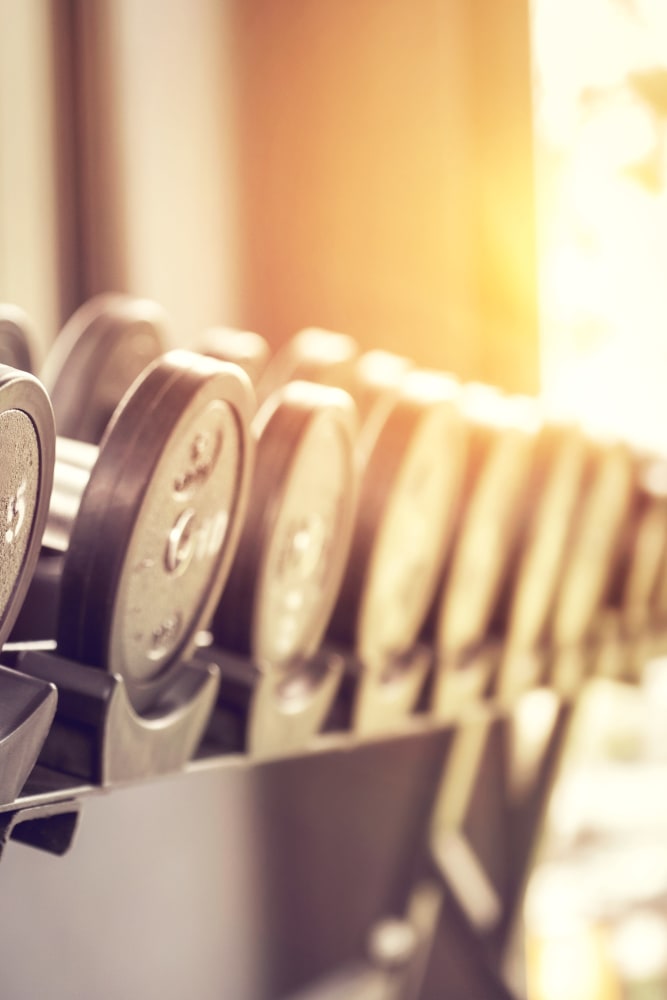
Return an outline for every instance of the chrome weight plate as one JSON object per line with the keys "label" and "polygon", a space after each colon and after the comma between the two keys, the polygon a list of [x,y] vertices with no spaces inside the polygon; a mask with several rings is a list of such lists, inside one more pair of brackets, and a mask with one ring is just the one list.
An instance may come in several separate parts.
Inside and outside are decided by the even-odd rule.
{"label": "chrome weight plate", "polygon": [[320,382],[346,386],[344,381],[348,376],[350,367],[359,353],[357,341],[348,335],[313,327],[301,331],[280,347],[269,361],[257,383],[257,396],[261,403],[275,390],[290,381],[297,380]]}
{"label": "chrome weight plate", "polygon": [[380,671],[362,670],[355,688],[351,720],[352,728],[356,733],[365,735],[397,732],[413,711],[424,687],[431,664],[431,652],[425,647],[417,647],[407,655],[394,658]]}
{"label": "chrome weight plate", "polygon": [[577,516],[571,540],[567,547],[563,574],[559,585],[549,626],[549,638],[558,647],[578,644],[587,637],[613,578],[620,554],[625,531],[629,523],[637,488],[638,467],[636,457],[625,443],[591,439],[591,454],[585,490]]}
{"label": "chrome weight plate", "polygon": [[349,548],[356,503],[356,467],[355,458],[356,418],[351,398],[339,389],[295,381],[273,394],[261,407],[252,426],[258,440],[251,497],[236,558],[211,627],[217,644],[276,667],[312,654],[318,646],[336,599]]}
{"label": "chrome weight plate", "polygon": [[406,376],[387,413],[362,472],[358,510],[348,564],[330,628],[331,640],[352,649],[369,669],[382,671],[389,660],[407,651],[415,641],[431,603],[451,535],[465,461],[465,430],[458,403],[459,386],[451,379],[437,373],[415,370]]}
{"label": "chrome weight plate", "polygon": [[408,372],[414,369],[414,363],[405,357],[381,350],[374,350],[363,353],[356,361],[349,372],[345,372],[338,384],[350,392],[356,404],[360,427],[358,446],[360,462],[364,466],[373,450],[379,435],[400,393],[402,384]]}
{"label": "chrome weight plate", "polygon": [[[650,603],[650,616],[651,622],[655,627],[659,633],[664,635],[665,625],[667,622],[667,542],[664,548],[662,554],[657,572],[657,576]],[[660,641],[662,649],[665,644],[661,637]]]}
{"label": "chrome weight plate", "polygon": [[206,331],[198,347],[200,353],[228,362],[235,363],[244,370],[254,384],[258,381],[267,364],[270,357],[270,348],[268,342],[260,335],[251,331],[246,331],[225,327],[214,327]]}
{"label": "chrome weight plate", "polygon": [[620,612],[623,628],[629,632],[637,632],[656,621],[655,607],[660,593],[662,568],[667,554],[667,460],[661,457],[654,456],[639,459],[640,469],[635,499],[619,561],[608,598],[608,604]]}
{"label": "chrome weight plate", "polygon": [[500,667],[493,681],[496,693],[513,701],[521,691],[533,688],[541,682],[545,666],[540,653],[563,570],[566,551],[575,527],[579,506],[583,497],[590,454],[588,442],[579,427],[547,421],[538,432],[531,480],[514,558],[510,560],[510,569],[502,588],[493,624],[494,632],[503,645]]}
{"label": "chrome weight plate", "polygon": [[253,448],[248,429],[255,402],[248,378],[236,367],[184,351],[172,351],[153,363],[139,378],[116,411],[104,437],[72,530],[61,583],[61,610],[57,638],[59,653],[122,674],[136,710],[150,708],[180,660],[193,649],[195,632],[206,625],[218,601],[236,548],[247,501]]}
{"label": "chrome weight plate", "polygon": [[533,401],[525,397],[506,397],[488,387],[471,385],[464,390],[462,410],[471,427],[470,434],[475,443],[468,468],[464,507],[458,526],[457,538],[436,615],[436,642],[439,655],[445,659],[475,646],[486,637],[529,505],[537,434],[540,420]]}
{"label": "chrome weight plate", "polygon": [[152,301],[115,293],[98,295],[85,303],[71,317],[54,343],[46,359],[41,375],[53,403],[57,433],[65,437],[98,444],[116,407],[137,376],[155,359],[167,349],[167,322],[163,310]]}
{"label": "chrome weight plate", "polygon": [[507,644],[510,648],[528,650],[537,646],[542,640],[562,571],[566,549],[573,530],[580,501],[582,497],[590,450],[585,437],[578,427],[552,423],[547,420],[536,437],[535,472],[515,567],[507,586],[509,601],[507,616],[501,623]]}
{"label": "chrome weight plate", "polygon": [[53,415],[48,397],[38,380],[28,374],[0,364],[0,645],[5,641],[18,614],[36,566],[47,516],[54,469],[55,434]]}
{"label": "chrome weight plate", "polygon": [[277,671],[266,671],[255,688],[249,710],[247,729],[247,749],[251,754],[262,757],[279,755],[304,748],[321,729],[337,693],[343,672],[343,663],[340,658],[322,653],[304,660],[294,659],[288,666]]}
{"label": "chrome weight plate", "polygon": [[343,676],[344,663],[341,657],[322,649],[305,659],[297,658],[282,666],[260,664],[209,643],[210,634],[200,633],[197,659],[203,662],[217,664],[221,673],[220,695],[209,723],[208,734],[211,745],[232,753],[246,751],[255,756],[273,757],[303,749],[321,729],[329,715]]}
{"label": "chrome weight plate", "polygon": [[27,372],[33,372],[33,350],[32,345],[33,337],[29,320],[26,314],[18,307],[12,304],[0,303],[0,364],[9,366]]}

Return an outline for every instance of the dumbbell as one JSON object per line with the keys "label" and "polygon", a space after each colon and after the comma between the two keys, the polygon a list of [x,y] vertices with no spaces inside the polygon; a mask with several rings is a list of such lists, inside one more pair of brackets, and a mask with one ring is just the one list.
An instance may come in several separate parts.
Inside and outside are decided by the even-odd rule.
{"label": "dumbbell", "polygon": [[255,332],[220,326],[207,329],[196,347],[200,353],[236,364],[244,370],[255,386],[266,367],[271,353],[269,345],[265,338]]}
{"label": "dumbbell", "polygon": [[352,683],[352,723],[360,730],[392,725],[415,705],[425,674],[425,658],[415,657],[415,670],[410,665],[414,643],[435,588],[438,573],[451,533],[464,461],[465,443],[457,405],[458,385],[442,374],[412,371],[411,361],[377,350],[357,358],[357,343],[347,336],[317,329],[304,330],[279,350],[267,371],[266,385],[297,375],[320,383],[337,385],[351,392],[360,414],[358,457],[361,477],[360,496],[348,563],[328,633],[328,643],[350,655],[361,672]]}
{"label": "dumbbell", "polygon": [[594,654],[589,654],[595,674],[635,682],[640,680],[646,662],[661,651],[660,618],[659,610],[665,561],[667,557],[667,465],[663,457],[644,455],[638,452],[635,456],[637,467],[636,489],[621,537],[605,597],[593,623],[589,644],[595,647]]}
{"label": "dumbbell", "polygon": [[[361,415],[358,458],[361,469],[360,498],[348,562],[328,634],[328,644],[350,655],[360,670],[359,681],[354,680],[352,722],[359,730],[390,726],[414,706],[425,675],[426,657],[414,657],[413,645],[434,590],[439,566],[449,539],[463,463],[464,442],[455,401],[459,386],[441,374],[411,371],[411,361],[378,351],[357,358],[357,343],[345,335],[311,328],[298,334],[277,353],[266,385],[297,375],[321,383],[342,387],[351,393]],[[409,668],[413,657],[416,669]]]}
{"label": "dumbbell", "polygon": [[[55,634],[58,655],[122,675],[132,705],[141,713],[154,707],[182,661],[194,650],[196,632],[207,622],[219,598],[239,537],[249,489],[253,448],[248,425],[255,404],[249,381],[239,369],[186,351],[172,351],[151,364],[135,382],[116,409],[99,447],[58,437],[53,491],[44,536],[45,580],[51,580],[58,597]],[[46,609],[42,601],[25,609],[23,636],[39,626]],[[56,573],[47,552],[63,554]]]}
{"label": "dumbbell", "polygon": [[529,509],[539,417],[531,400],[525,397],[510,397],[489,386],[471,383],[463,388],[461,407],[468,428],[470,443],[463,504],[458,523],[456,541],[439,598],[435,618],[435,638],[438,655],[443,663],[453,662],[481,644],[487,637],[502,587]]}
{"label": "dumbbell", "polygon": [[[31,375],[8,366],[0,365],[0,540],[0,648],[4,644],[16,620],[32,578],[39,554],[53,478],[55,431],[52,411],[48,397],[40,383]],[[9,668],[11,661],[5,650],[0,669],[0,803],[11,803],[18,795],[32,769],[53,722],[57,699],[55,687]]]}
{"label": "dumbbell", "polygon": [[[339,687],[343,667],[339,657],[327,652],[316,652],[336,598],[350,543],[356,498],[357,474],[355,457],[356,417],[350,397],[339,389],[300,380],[300,376],[321,376],[331,364],[336,370],[357,348],[351,338],[318,330],[302,332],[278,352],[264,387],[276,386],[260,406],[253,425],[258,444],[253,489],[241,543],[210,632],[216,648],[224,651],[222,691],[226,715],[218,711],[210,728],[215,739],[225,744],[234,739],[255,753],[273,753],[302,746],[322,725]],[[267,366],[268,344],[256,334],[226,328],[209,331],[200,344],[201,351],[241,365],[257,381]]]}
{"label": "dumbbell", "polygon": [[383,426],[400,394],[402,384],[406,375],[415,368],[414,362],[407,357],[379,349],[372,349],[361,354],[352,365],[344,369],[323,370],[320,377],[323,381],[343,387],[353,396],[359,417],[360,429],[358,440],[358,452],[362,469],[369,459]]}
{"label": "dumbbell", "polygon": [[299,380],[340,385],[339,378],[348,379],[350,367],[358,355],[359,347],[355,339],[345,334],[312,327],[300,331],[279,348],[264,367],[256,383],[257,399],[261,403],[276,389],[290,381]]}
{"label": "dumbbell", "polygon": [[351,392],[360,416],[358,451],[361,478],[360,499],[348,564],[328,633],[329,643],[347,653],[352,671],[343,696],[351,706],[351,725],[362,731],[391,728],[414,707],[425,679],[428,657],[413,647],[435,589],[438,574],[451,536],[464,462],[465,441],[457,405],[458,385],[444,374],[416,371],[412,360],[379,350],[356,356],[356,343],[343,335],[307,329],[282,349],[292,366],[305,356],[309,360],[297,370],[318,382],[337,385]]}
{"label": "dumbbell", "polygon": [[425,678],[425,661],[418,655],[411,665],[415,644],[433,596],[452,533],[465,462],[466,438],[458,402],[459,384],[443,374],[410,368],[409,362],[397,362],[390,377],[385,357],[377,355],[360,359],[354,374],[353,398],[359,399],[363,417],[360,431],[362,468],[359,502],[348,564],[327,636],[334,646],[347,650],[359,667],[352,703],[352,724],[360,731],[389,728],[414,707]]}
{"label": "dumbbell", "polygon": [[[332,600],[331,589],[341,572],[335,568],[346,552],[349,516],[341,516],[354,500],[354,477],[348,453],[352,436],[350,401],[331,391],[318,392],[304,385],[277,396],[274,405],[269,405],[253,431],[262,439],[256,472],[257,500],[248,513],[248,525],[227,591],[241,585],[243,596],[241,613],[224,599],[222,611],[214,617],[214,635],[228,648],[278,665],[295,656],[305,656],[312,652],[325,625]],[[118,295],[104,295],[91,300],[73,315],[60,337],[51,363],[55,387],[85,387],[80,376],[104,367],[107,344],[117,345],[117,363],[112,359],[104,370],[103,392],[91,391],[93,414],[86,408],[92,404],[86,391],[69,401],[79,423],[99,424],[106,411],[120,401],[129,372],[140,365],[147,352],[157,351],[163,343],[161,312],[153,303]],[[301,626],[296,629],[290,649],[281,652],[278,647],[285,637],[281,632],[279,642],[269,642],[265,618],[275,616],[280,588],[268,585],[271,573],[254,580],[267,557],[274,563],[288,532],[295,528],[295,513],[317,521],[321,544],[329,540],[332,528],[340,535],[340,545],[328,555],[329,569],[314,565],[308,570],[325,587],[312,588],[312,597],[301,606]],[[256,334],[219,328],[208,331],[201,346],[204,353],[255,369],[268,353],[268,344]],[[334,463],[324,478],[319,464],[329,445]],[[333,508],[325,514],[317,509],[318,501]],[[284,620],[295,624],[295,614],[283,614]],[[143,348],[145,341],[148,347],[134,356],[137,343]],[[105,376],[114,374],[107,386]],[[244,575],[244,584],[235,584]],[[99,402],[100,394],[107,407]]]}
{"label": "dumbbell", "polygon": [[356,473],[355,456],[356,416],[351,398],[340,390],[297,381],[275,391],[261,406],[252,425],[257,442],[255,469],[249,504],[240,541],[230,574],[210,626],[214,647],[236,655],[235,660],[227,654],[219,661],[223,669],[222,693],[234,698],[244,719],[246,748],[254,752],[274,752],[303,745],[322,725],[340,682],[342,665],[334,658],[316,654],[337,596],[349,547],[356,503]]}
{"label": "dumbbell", "polygon": [[667,554],[667,460],[660,456],[638,457],[639,468],[637,486],[617,566],[607,597],[607,606],[617,610],[624,633],[632,634],[656,624],[656,604],[659,592],[661,570]]}
{"label": "dumbbell", "polygon": [[0,364],[0,468],[2,472],[2,494],[0,498],[0,646],[5,642],[17,617],[31,581],[39,555],[42,537],[47,518],[54,471],[55,433],[52,409],[47,395],[38,380],[29,374]]}
{"label": "dumbbell", "polygon": [[[318,492],[313,490],[313,468],[318,475],[321,453],[314,453],[329,440],[338,438],[338,451],[350,451],[350,401],[341,406],[341,396],[315,396],[307,386],[300,396],[293,388],[278,404],[261,451],[258,490],[254,490],[248,517],[253,527],[239,551],[238,566],[229,583],[231,593],[234,589],[234,581],[245,573],[242,604],[216,614],[213,629],[214,637],[228,649],[270,663],[283,674],[287,660],[299,661],[311,654],[327,621],[340,571],[335,568],[346,552],[345,510],[354,500],[354,477],[345,460],[337,462]],[[267,649],[269,630],[265,620],[280,609],[280,589],[267,584],[271,574],[259,570],[264,557],[272,558],[295,524],[287,518],[289,510],[320,515],[319,528],[334,529],[340,534],[340,547],[333,547],[309,570],[313,585],[318,574],[321,588],[302,586],[307,599],[299,614],[283,605],[281,623],[299,621],[290,650]],[[131,331],[126,338],[123,333],[138,314],[146,324],[152,315],[151,305],[104,297],[82,309],[78,322],[69,321],[75,345],[84,359],[92,358],[103,349],[99,333],[100,313],[105,317],[101,330],[114,329],[128,351],[132,349]],[[333,675],[314,664],[303,668],[323,681],[313,686],[312,698],[303,698],[303,710],[295,713],[293,697],[287,702],[288,739],[318,723],[334,693]],[[204,339],[203,349],[236,362],[247,358],[249,344],[255,350],[261,339],[245,333],[217,331]],[[264,747],[264,732],[276,729],[275,719],[267,718],[273,708],[277,715],[285,710],[280,696],[272,699],[254,692],[251,749]],[[345,494],[336,510],[313,510],[317,500],[326,505],[327,489],[339,480],[338,489],[347,480]],[[128,363],[121,365],[105,394],[107,407],[123,392]],[[63,355],[59,369],[59,379],[65,385],[77,382],[76,371],[70,373],[70,362]],[[285,683],[281,675],[278,693],[308,690],[306,681]],[[79,419],[87,420],[84,400],[71,406],[79,412]],[[257,675],[248,669],[245,677],[256,685]],[[159,345],[153,322],[151,342]],[[310,476],[311,493],[302,491]],[[98,420],[105,412],[95,403]],[[275,681],[272,674],[263,687]]]}
{"label": "dumbbell", "polygon": [[564,565],[547,631],[550,642],[558,649],[580,645],[591,638],[596,616],[600,610],[619,564],[625,533],[630,523],[639,481],[639,464],[631,447],[625,441],[609,439],[584,427],[589,441],[589,456],[584,490],[575,519],[571,538],[566,548]]}
{"label": "dumbbell", "polygon": [[161,308],[152,301],[118,293],[106,293],[88,300],[72,315],[54,342],[41,371],[41,378],[52,400],[58,435],[95,444],[99,443],[119,400],[144,369],[167,350],[168,337],[166,316]]}
{"label": "dumbbell", "polygon": [[[663,551],[658,570],[655,588],[651,600],[651,619],[656,629],[657,637],[664,636],[667,624],[667,545]],[[667,641],[663,638],[658,638],[662,648],[667,646]]]}
{"label": "dumbbell", "polygon": [[544,643],[555,596],[562,575],[566,552],[573,533],[580,503],[584,493],[590,455],[588,442],[580,427],[549,412],[540,404],[532,470],[514,557],[510,561],[492,623],[492,630],[502,643],[502,654],[494,686],[497,693],[514,698],[521,691],[542,681],[545,671]]}
{"label": "dumbbell", "polygon": [[29,318],[19,307],[12,304],[0,303],[0,364],[5,365],[27,372],[33,372],[33,339]]}
{"label": "dumbbell", "polygon": [[501,627],[507,647],[511,650],[530,650],[538,647],[542,642],[562,570],[566,550],[571,537],[584,487],[589,455],[588,442],[578,426],[550,418],[547,413],[538,434],[529,509],[521,533],[521,544],[506,592],[508,600],[496,625]]}
{"label": "dumbbell", "polygon": [[[417,441],[428,437],[426,413],[429,403],[408,392],[399,404],[401,379],[410,367],[409,361],[374,351],[356,361],[357,344],[347,336],[311,328],[300,333],[283,347],[274,360],[271,384],[296,375],[310,378],[321,385],[339,386],[353,393],[361,418],[357,460],[362,470],[386,426],[385,438],[378,446],[376,465],[371,477],[377,477],[378,469],[384,474],[384,458],[389,464],[385,477],[396,486],[395,508],[406,502],[418,507],[410,495],[410,468],[419,464],[419,456],[427,445],[420,446]],[[385,679],[390,675],[397,684],[382,683],[380,712],[374,705],[369,684],[365,685],[364,710],[356,721],[360,724],[369,719],[385,718],[389,710],[392,719],[410,709],[418,694],[415,670],[400,669],[398,659],[394,658],[391,667],[385,662]],[[355,626],[348,621],[355,612],[360,593],[353,593],[355,575],[348,567],[340,596],[347,594],[347,607],[338,609],[339,628],[333,627],[335,645],[352,649],[349,633]],[[375,491],[370,477],[366,485],[369,522],[381,521],[380,510],[384,502],[383,483],[378,481]],[[443,392],[447,402],[439,401],[449,407],[452,384],[435,378],[440,396]],[[238,357],[232,334],[227,334],[223,357]],[[381,566],[372,586],[377,593],[383,571]],[[404,566],[406,559],[398,540],[398,563]],[[392,454],[398,448],[415,455],[410,459],[407,454]],[[438,524],[435,525],[435,543],[437,547]],[[359,510],[355,522],[356,527],[362,516]],[[409,441],[413,434],[415,441],[413,450]],[[371,535],[378,523],[370,523]],[[418,678],[424,680],[422,669]],[[404,647],[396,655],[406,652]]]}
{"label": "dumbbell", "polygon": [[210,626],[219,645],[277,667],[310,655],[318,648],[336,598],[348,551],[356,502],[356,478],[354,456],[356,421],[352,400],[341,390],[296,381],[278,390],[262,405],[252,425],[257,441],[252,494],[234,564]]}

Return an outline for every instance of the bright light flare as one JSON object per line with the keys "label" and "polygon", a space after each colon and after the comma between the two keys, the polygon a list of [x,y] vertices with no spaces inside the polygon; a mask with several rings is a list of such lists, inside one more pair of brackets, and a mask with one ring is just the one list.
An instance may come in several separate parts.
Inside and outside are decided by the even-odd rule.
{"label": "bright light flare", "polygon": [[[667,299],[667,117],[635,87],[633,77],[661,70],[667,60],[665,5],[643,0],[635,9],[606,0],[539,0],[534,5],[534,56],[536,71],[536,113],[540,242],[540,301],[543,343],[542,389],[550,402],[594,427],[637,440],[647,446],[667,451]],[[659,76],[651,82],[660,88]]]}

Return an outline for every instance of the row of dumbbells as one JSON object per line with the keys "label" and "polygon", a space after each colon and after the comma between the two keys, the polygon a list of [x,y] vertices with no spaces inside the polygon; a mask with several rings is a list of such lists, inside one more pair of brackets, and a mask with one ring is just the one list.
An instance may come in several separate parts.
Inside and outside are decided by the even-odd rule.
{"label": "row of dumbbells", "polygon": [[407,359],[377,351],[362,353],[353,338],[318,330],[305,330],[273,354],[261,336],[224,329],[203,335],[198,353],[167,350],[171,340],[166,319],[155,303],[107,294],[81,306],[56,340],[37,379],[31,374],[24,318],[14,309],[0,312],[0,448],[2,463],[0,642],[51,643],[59,656],[121,675],[136,713],[156,714],[177,670],[191,657],[215,662],[222,671],[221,695],[251,711],[245,730],[246,746],[268,752],[304,742],[326,722],[363,731],[391,729],[417,706],[440,710],[448,678],[462,676],[483,656],[489,665],[479,694],[513,694],[545,677],[554,656],[585,648],[589,670],[599,649],[619,648],[659,632],[667,613],[667,462],[544,413],[538,402],[417,368]]}

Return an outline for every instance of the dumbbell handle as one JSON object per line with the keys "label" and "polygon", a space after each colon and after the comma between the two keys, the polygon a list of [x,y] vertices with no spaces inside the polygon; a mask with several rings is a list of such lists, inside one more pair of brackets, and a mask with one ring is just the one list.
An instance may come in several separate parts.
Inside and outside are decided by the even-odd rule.
{"label": "dumbbell handle", "polygon": [[48,516],[43,538],[43,546],[56,551],[64,552],[68,549],[73,525],[79,510],[83,494],[98,456],[99,448],[95,445],[59,437],[56,441],[56,456],[53,485]]}

